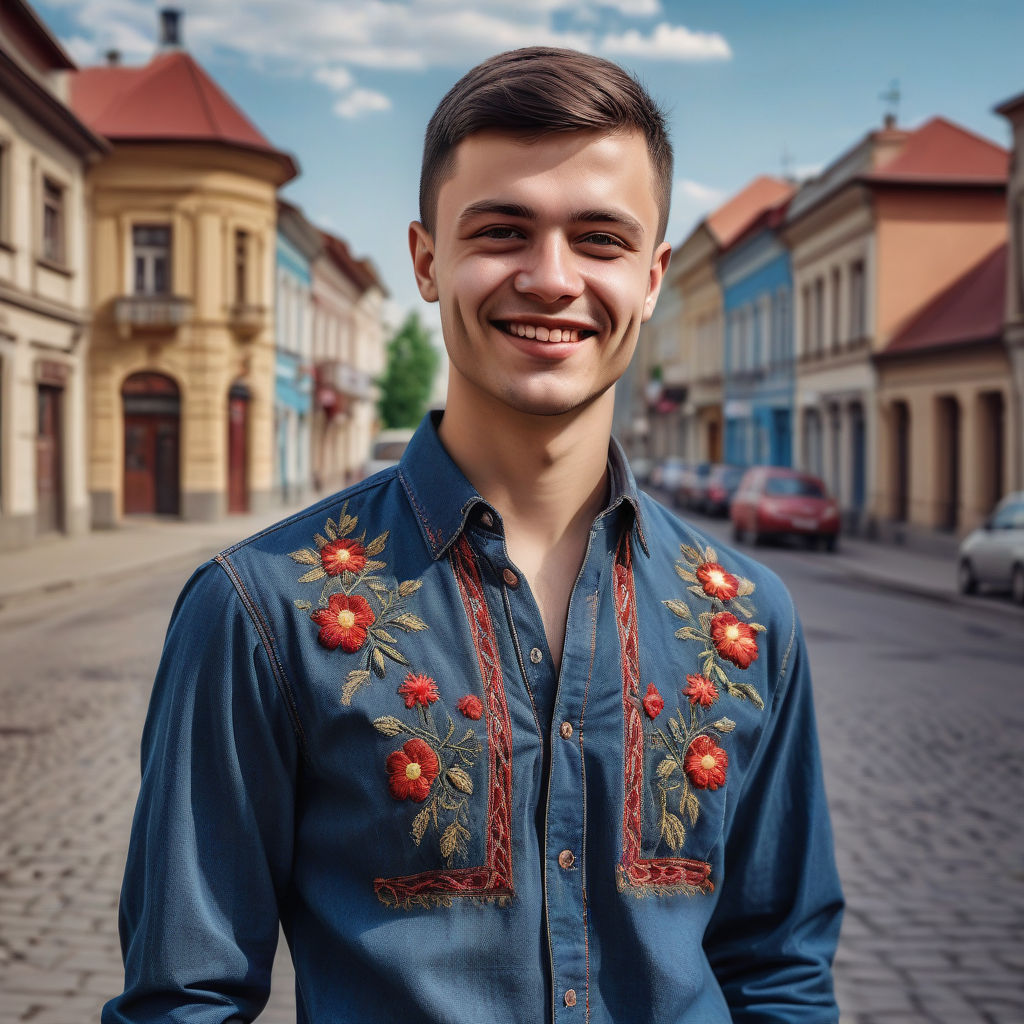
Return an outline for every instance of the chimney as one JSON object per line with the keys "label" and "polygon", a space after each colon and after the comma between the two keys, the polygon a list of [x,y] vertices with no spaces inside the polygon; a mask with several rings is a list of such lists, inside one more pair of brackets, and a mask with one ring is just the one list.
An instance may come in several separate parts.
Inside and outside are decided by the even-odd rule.
{"label": "chimney", "polygon": [[182,11],[177,8],[164,7],[159,11],[160,23],[160,35],[159,48],[161,52],[183,48],[181,27]]}
{"label": "chimney", "polygon": [[884,126],[885,130],[892,130],[896,128],[896,115],[890,112],[885,114],[884,121]]}
{"label": "chimney", "polygon": [[110,49],[105,52],[106,63],[108,67],[118,67],[121,63],[121,52],[117,49]]}

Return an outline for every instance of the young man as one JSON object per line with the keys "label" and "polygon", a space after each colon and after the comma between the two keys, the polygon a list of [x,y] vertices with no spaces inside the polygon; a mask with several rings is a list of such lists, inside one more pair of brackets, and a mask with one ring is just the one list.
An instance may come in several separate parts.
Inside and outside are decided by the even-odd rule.
{"label": "young man", "polygon": [[143,742],[143,780],[121,906],[127,989],[105,1009],[104,1021],[251,1021],[265,1002],[280,919],[292,949],[301,1022],[583,1022],[627,1024],[836,1021],[830,973],[842,905],[821,778],[805,651],[790,597],[775,576],[736,552],[721,550],[637,490],[611,431],[613,392],[655,303],[670,253],[664,237],[673,162],[661,115],[642,88],[614,64],[573,52],[535,48],[499,55],[471,71],[446,96],[428,127],[421,183],[421,220],[409,228],[413,264],[422,297],[439,303],[451,370],[446,412],[423,423],[400,464],[228,550],[193,576],[174,613]]}

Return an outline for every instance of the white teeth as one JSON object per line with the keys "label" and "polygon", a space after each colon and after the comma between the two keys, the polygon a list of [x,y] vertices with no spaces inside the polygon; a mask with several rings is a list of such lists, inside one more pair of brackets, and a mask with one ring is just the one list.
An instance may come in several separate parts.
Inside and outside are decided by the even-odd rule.
{"label": "white teeth", "polygon": [[505,327],[508,331],[522,338],[538,340],[544,342],[556,343],[563,342],[579,342],[579,330],[570,328],[554,328],[550,329],[546,327],[520,323],[509,322]]}

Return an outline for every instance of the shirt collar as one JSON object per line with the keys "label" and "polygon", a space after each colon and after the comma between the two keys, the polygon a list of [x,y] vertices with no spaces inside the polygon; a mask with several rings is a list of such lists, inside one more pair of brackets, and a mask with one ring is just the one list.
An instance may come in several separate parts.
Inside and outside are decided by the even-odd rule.
{"label": "shirt collar", "polygon": [[[426,542],[435,560],[441,557],[464,529],[471,514],[479,504],[499,519],[499,513],[483,499],[447,453],[436,433],[443,413],[434,411],[425,416],[401,458],[398,472]],[[621,507],[628,509],[632,517],[632,527],[645,554],[649,554],[646,540],[638,490],[621,446],[613,437],[609,447],[610,498],[603,516]]]}

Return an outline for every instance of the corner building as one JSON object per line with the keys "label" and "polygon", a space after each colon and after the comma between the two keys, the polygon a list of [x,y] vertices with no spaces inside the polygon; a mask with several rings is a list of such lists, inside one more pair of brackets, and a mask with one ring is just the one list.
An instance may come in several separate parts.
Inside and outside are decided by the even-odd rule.
{"label": "corner building", "polygon": [[85,69],[74,76],[70,97],[77,115],[111,144],[112,152],[89,176],[94,223],[92,243],[94,329],[89,378],[91,417],[88,470],[94,526],[109,526],[131,514],[170,514],[193,520],[214,520],[229,512],[257,510],[268,501],[272,488],[275,351],[273,323],[277,189],[298,173],[293,158],[275,149],[181,46],[173,13],[165,11],[161,51],[144,67],[109,66]]}

